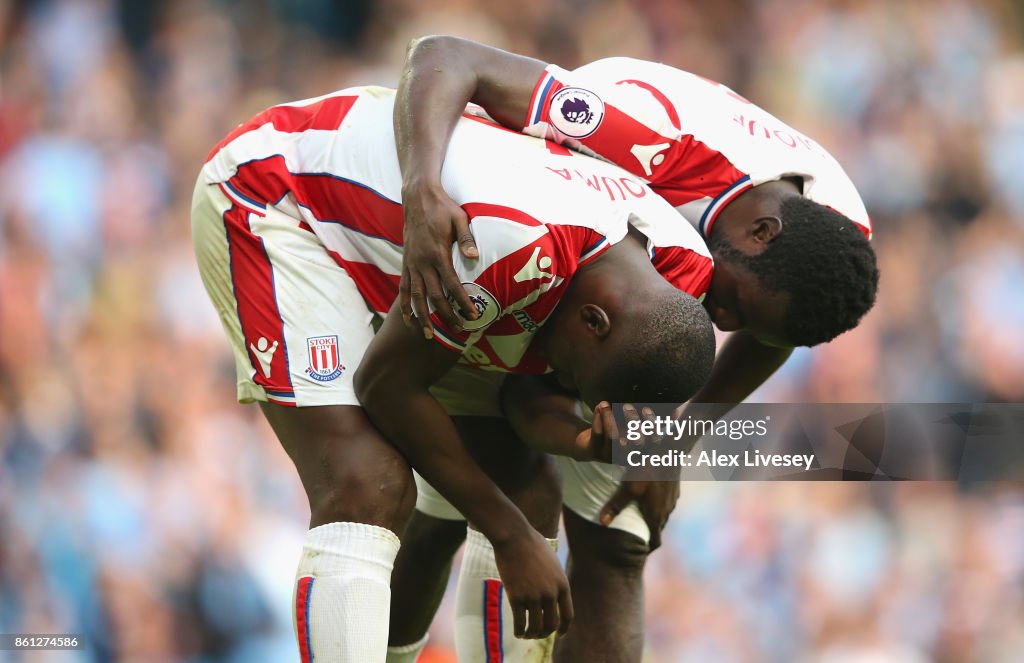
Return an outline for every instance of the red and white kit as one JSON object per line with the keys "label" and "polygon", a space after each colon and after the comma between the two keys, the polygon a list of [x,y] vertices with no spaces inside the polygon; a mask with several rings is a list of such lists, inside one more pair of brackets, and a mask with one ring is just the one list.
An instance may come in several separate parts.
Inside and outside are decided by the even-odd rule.
{"label": "red and white kit", "polygon": [[524,130],[614,162],[649,183],[706,237],[719,213],[736,196],[755,185],[788,177],[802,178],[804,196],[832,208],[853,220],[869,238],[872,225],[856,188],[836,160],[817,143],[722,84],[661,64],[627,58],[610,58],[594,62],[570,72],[551,64],[537,83]]}
{"label": "red and white kit", "polygon": [[[193,203],[193,236],[201,273],[234,348],[238,374],[238,398],[244,402],[265,400],[284,405],[357,404],[351,379],[373,334],[373,316],[385,314],[396,299],[402,258],[401,180],[392,126],[393,90],[370,87],[345,90],[322,97],[273,107],[236,128],[214,149],[200,174]],[[468,213],[481,258],[466,262],[453,247],[455,267],[481,315],[462,331],[450,330],[434,315],[435,339],[479,369],[540,374],[548,367],[529,346],[536,329],[547,319],[576,270],[625,236],[630,222],[647,234],[653,263],[672,284],[700,298],[707,291],[712,269],[710,256],[697,232],[678,221],[676,211],[635,177],[614,165],[573,153],[559,145],[512,132],[475,117],[465,117],[456,127],[441,175],[445,189]]]}

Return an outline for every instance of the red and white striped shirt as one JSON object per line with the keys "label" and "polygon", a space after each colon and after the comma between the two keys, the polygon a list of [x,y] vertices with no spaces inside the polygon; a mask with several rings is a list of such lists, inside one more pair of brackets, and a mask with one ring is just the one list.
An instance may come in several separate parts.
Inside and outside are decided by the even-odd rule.
{"label": "red and white striped shirt", "polygon": [[[448,328],[433,314],[437,340],[479,368],[515,372],[545,372],[547,365],[529,346],[536,331],[550,315],[576,270],[623,238],[630,222],[645,233],[654,264],[669,283],[701,298],[711,282],[712,258],[698,234],[686,224],[679,224],[675,210],[634,176],[613,165],[572,152],[556,144],[509,131],[490,122],[467,116],[457,124],[441,174],[445,190],[468,214],[481,258],[469,262],[453,247],[454,266],[481,315],[460,332]],[[343,90],[329,95],[270,108],[232,131],[211,153],[201,173],[206,182],[219,185],[252,220],[274,206],[318,237],[334,260],[351,276],[370,309],[384,315],[396,299],[402,259],[403,217],[401,206],[401,179],[392,125],[394,90],[372,87]]]}
{"label": "red and white striped shirt", "polygon": [[804,196],[848,216],[870,239],[871,223],[857,189],[838,163],[822,146],[721,84],[662,64],[627,58],[610,58],[591,63],[571,72],[550,65],[536,84],[524,131],[611,161],[643,179],[706,236],[718,214],[731,200],[752,186],[786,177],[802,178]]}

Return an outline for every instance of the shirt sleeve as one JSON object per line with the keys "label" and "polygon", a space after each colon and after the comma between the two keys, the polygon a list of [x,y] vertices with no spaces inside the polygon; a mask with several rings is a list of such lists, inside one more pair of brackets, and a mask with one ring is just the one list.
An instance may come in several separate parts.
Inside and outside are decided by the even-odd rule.
{"label": "shirt sleeve", "polygon": [[689,294],[699,300],[703,299],[709,288],[713,272],[713,262],[710,256],[686,247],[671,246],[649,248],[652,255],[652,263],[661,276],[676,288]]}
{"label": "shirt sleeve", "polygon": [[649,181],[655,174],[654,166],[663,162],[679,147],[677,139],[680,132],[678,115],[670,102],[654,85],[634,79],[622,78],[625,74],[610,67],[600,68],[585,75],[549,65],[535,87],[524,131],[608,160]]}
{"label": "shirt sleeve", "polygon": [[640,63],[624,57],[598,61],[571,72],[550,64],[536,84],[524,132],[548,139],[611,162],[648,182],[673,205],[678,206],[705,195],[713,196],[746,175],[721,153],[696,138],[680,118],[684,115],[665,89],[669,82],[659,79],[651,69],[653,63]]}

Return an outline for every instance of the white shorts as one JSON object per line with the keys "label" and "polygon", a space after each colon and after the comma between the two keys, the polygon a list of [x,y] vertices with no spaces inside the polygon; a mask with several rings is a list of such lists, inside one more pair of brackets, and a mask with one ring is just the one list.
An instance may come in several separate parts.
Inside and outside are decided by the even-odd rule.
{"label": "white shorts", "polygon": [[[563,505],[575,514],[588,521],[599,524],[600,511],[617,490],[624,467],[592,462],[581,462],[566,457],[556,456],[562,477]],[[417,488],[416,509],[425,514],[442,520],[465,520],[461,513],[423,479],[419,474],[414,472]],[[610,527],[630,533],[646,542],[650,540],[650,530],[637,505],[633,503],[623,510],[611,523]]]}
{"label": "white shorts", "polygon": [[236,203],[221,186],[200,181],[195,188],[191,211],[193,243],[202,280],[225,329],[235,358],[239,402],[267,401],[285,406],[358,405],[353,385],[354,374],[374,333],[374,313],[368,309],[353,280],[331,257],[315,234],[300,226],[301,220],[267,204],[265,215],[257,214]]}
{"label": "white shorts", "polygon": [[[192,235],[201,277],[223,324],[235,357],[239,402],[266,401],[288,406],[358,405],[352,379],[381,319],[369,309],[353,280],[330,256],[316,235],[303,227],[301,220],[269,204],[264,217],[240,207],[220,185],[201,182],[196,185],[192,206]],[[483,371],[458,364],[430,389],[451,415],[500,416],[499,392],[505,373]]]}

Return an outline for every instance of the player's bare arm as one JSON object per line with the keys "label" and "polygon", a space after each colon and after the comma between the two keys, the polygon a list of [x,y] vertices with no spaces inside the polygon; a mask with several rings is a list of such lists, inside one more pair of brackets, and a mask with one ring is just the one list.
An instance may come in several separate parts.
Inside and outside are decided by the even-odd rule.
{"label": "player's bare arm", "polygon": [[734,405],[743,401],[782,365],[792,353],[793,348],[772,346],[761,343],[745,330],[740,330],[731,334],[718,353],[710,379],[692,400],[696,403],[717,403],[723,405],[718,415],[725,414]]}
{"label": "player's bare arm", "polygon": [[[453,365],[459,356],[436,343],[425,343],[418,331],[404,326],[396,303],[368,349],[355,377],[357,395],[370,418],[386,437],[407,456],[413,466],[454,505],[491,541],[514,615],[516,635],[533,638],[545,637],[556,630],[565,632],[572,618],[572,609],[567,580],[555,555],[546,541],[474,461],[462,444],[451,418],[427,389]],[[395,412],[395,403],[403,404],[403,412]]]}
{"label": "player's bare arm", "polygon": [[432,333],[429,317],[428,301],[447,325],[458,326],[458,319],[444,292],[451,293],[460,308],[474,317],[474,309],[452,267],[451,245],[456,240],[464,256],[474,258],[478,255],[469,226],[468,216],[445,192],[440,181],[441,168],[451,134],[467,103],[479,103],[496,121],[516,130],[522,127],[534,85],[546,66],[543,62],[459,38],[443,36],[431,36],[415,40],[410,44],[407,60],[398,89],[394,113],[394,125],[400,165],[403,177],[402,195],[405,219],[403,269],[400,285],[400,305],[408,325],[413,316],[428,338]]}
{"label": "player's bare arm", "polygon": [[609,403],[603,401],[595,407],[593,423],[588,423],[579,416],[577,404],[580,396],[568,392],[553,384],[549,377],[520,376],[511,375],[507,378],[502,388],[502,405],[504,413],[522,441],[533,448],[550,454],[570,457],[580,461],[612,462],[612,445],[619,443],[620,435]]}
{"label": "player's bare arm", "polygon": [[[604,401],[595,408],[592,423],[588,423],[580,416],[576,396],[561,390],[547,380],[532,376],[509,376],[502,389],[502,405],[511,425],[521,439],[529,445],[552,453],[569,456],[578,460],[611,463],[613,445],[623,444],[610,405]],[[635,501],[650,529],[649,547],[652,551],[661,545],[661,534],[678,500],[680,490],[678,481],[638,481],[625,479],[602,510],[600,520],[605,527],[631,503]],[[628,416],[639,418],[642,414],[633,410]]]}

